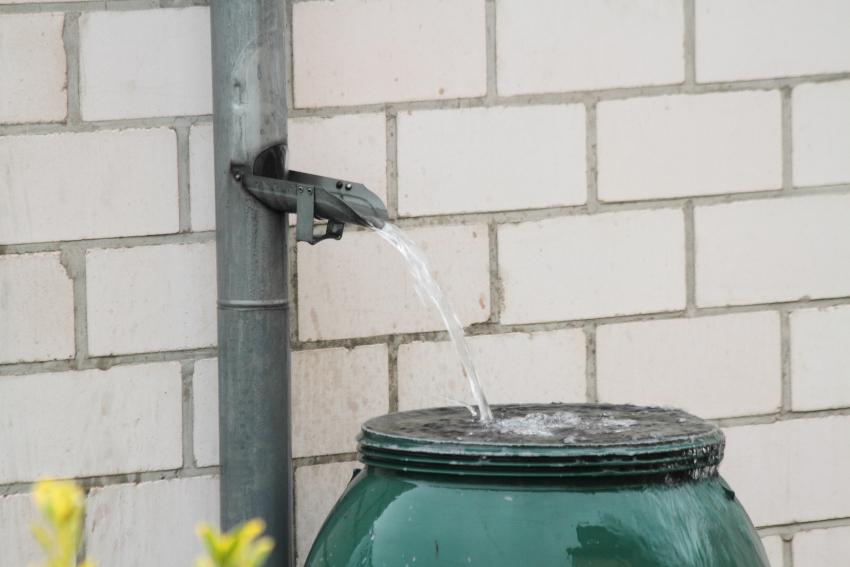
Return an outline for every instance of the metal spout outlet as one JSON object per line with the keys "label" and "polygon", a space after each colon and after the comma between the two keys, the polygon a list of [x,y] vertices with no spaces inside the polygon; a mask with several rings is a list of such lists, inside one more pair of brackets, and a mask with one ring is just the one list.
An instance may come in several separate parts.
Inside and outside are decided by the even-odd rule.
{"label": "metal spout outlet", "polygon": [[[290,170],[286,168],[286,148],[282,144],[267,149],[260,153],[249,170],[244,164],[231,165],[231,173],[236,181],[242,184],[243,188],[266,206],[276,211],[296,214],[296,239],[314,244],[328,238],[341,239],[345,223],[381,229],[388,220],[387,210],[380,198],[363,185],[356,182]],[[314,219],[329,221],[324,232],[317,232],[314,228]]]}

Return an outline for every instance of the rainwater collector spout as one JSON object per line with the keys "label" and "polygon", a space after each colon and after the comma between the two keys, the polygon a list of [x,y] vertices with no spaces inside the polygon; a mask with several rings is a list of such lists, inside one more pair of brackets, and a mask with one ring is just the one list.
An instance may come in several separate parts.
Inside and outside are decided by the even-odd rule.
{"label": "rainwater collector spout", "polygon": [[[285,0],[211,0],[218,291],[219,411],[222,528],[227,528],[253,517],[262,517],[277,545],[268,565],[274,567],[293,566],[293,487],[291,461],[289,293],[287,282],[287,213],[297,214],[296,239],[314,243],[329,237],[340,239],[345,223],[381,227],[388,216],[382,202],[362,185],[349,181],[290,171],[286,168],[287,84],[285,74]],[[328,221],[324,232],[316,233],[313,224],[314,217]]]}

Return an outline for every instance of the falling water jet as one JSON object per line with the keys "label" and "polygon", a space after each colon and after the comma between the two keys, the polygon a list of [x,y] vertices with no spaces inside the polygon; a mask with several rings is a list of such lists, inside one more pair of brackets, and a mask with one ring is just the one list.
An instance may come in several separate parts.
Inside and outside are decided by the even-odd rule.
{"label": "falling water jet", "polygon": [[478,416],[482,422],[489,423],[494,419],[477,375],[469,346],[464,334],[463,327],[449,299],[434,278],[429,268],[425,254],[408,235],[391,223],[386,222],[379,228],[372,226],[378,235],[396,249],[404,258],[409,272],[413,278],[417,294],[421,301],[432,303],[437,309],[454,345],[461,363],[464,375],[467,379],[478,410]]}

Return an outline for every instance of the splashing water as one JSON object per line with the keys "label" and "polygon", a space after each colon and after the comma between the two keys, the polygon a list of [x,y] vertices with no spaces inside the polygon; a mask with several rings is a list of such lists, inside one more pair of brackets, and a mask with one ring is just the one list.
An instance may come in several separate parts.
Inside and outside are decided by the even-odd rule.
{"label": "splashing water", "polygon": [[380,228],[373,227],[377,234],[395,248],[405,259],[409,272],[413,277],[417,294],[423,302],[430,301],[438,310],[458,354],[464,373],[468,380],[472,394],[478,408],[478,416],[482,422],[490,422],[493,418],[490,408],[480,384],[472,359],[471,351],[465,338],[462,325],[448,298],[433,277],[428,266],[426,258],[422,250],[399,228],[387,222]]}

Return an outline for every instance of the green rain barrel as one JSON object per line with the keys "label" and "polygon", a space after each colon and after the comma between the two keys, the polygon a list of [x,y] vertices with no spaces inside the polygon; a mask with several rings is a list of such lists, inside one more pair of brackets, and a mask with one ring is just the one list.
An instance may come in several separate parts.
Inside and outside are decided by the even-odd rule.
{"label": "green rain barrel", "polygon": [[455,566],[509,567],[554,566],[577,567],[769,567],[760,540],[732,490],[717,473],[724,449],[724,436],[716,426],[676,409],[600,404],[496,405],[493,424],[482,426],[463,408],[439,408],[395,413],[370,420],[363,425],[358,454],[366,469],[355,476],[323,525],[306,561],[306,567],[408,567]]}

